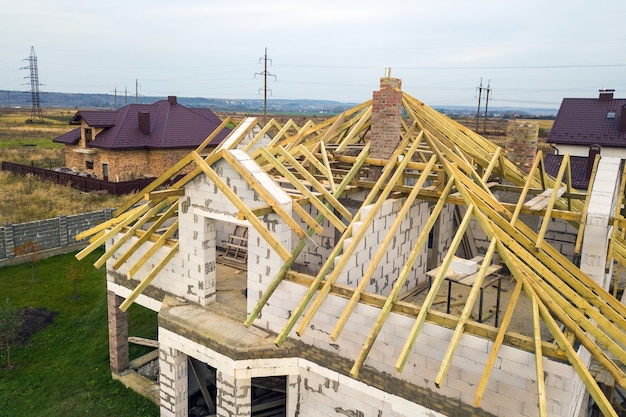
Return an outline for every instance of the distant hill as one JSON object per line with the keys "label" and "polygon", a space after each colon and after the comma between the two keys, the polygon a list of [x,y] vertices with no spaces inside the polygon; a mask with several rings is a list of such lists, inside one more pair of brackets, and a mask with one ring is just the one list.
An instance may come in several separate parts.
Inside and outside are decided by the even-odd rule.
{"label": "distant hill", "polygon": [[[144,96],[116,96],[112,94],[94,94],[42,92],[40,98],[42,108],[109,109],[120,108],[127,104],[136,103],[149,104],[168,97]],[[358,104],[324,100],[268,99],[266,112],[276,114],[288,114],[311,115],[337,114]],[[178,102],[186,107],[210,108],[214,111],[221,112],[263,113],[263,99],[232,99],[189,97],[178,97]],[[557,109],[534,108],[494,107],[489,110],[489,117],[552,117],[556,115]],[[12,91],[0,91],[0,108],[14,107],[31,108],[31,92]],[[468,117],[475,117],[476,107],[448,105],[435,107],[439,111],[449,116]]]}

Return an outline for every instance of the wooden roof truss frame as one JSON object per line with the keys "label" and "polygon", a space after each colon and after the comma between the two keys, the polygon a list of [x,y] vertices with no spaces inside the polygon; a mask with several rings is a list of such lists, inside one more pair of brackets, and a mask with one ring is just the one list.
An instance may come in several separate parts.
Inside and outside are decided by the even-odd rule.
{"label": "wooden roof truss frame", "polygon": [[[116,211],[114,218],[76,237],[90,237],[90,245],[76,256],[81,259],[115,235],[117,240],[94,265],[100,267],[116,253],[118,257],[111,267],[118,270],[144,243],[152,246],[129,270],[128,279],[162,247],[169,247],[168,255],[160,260],[120,307],[126,309],[179,249],[176,241],[178,196],[184,195],[184,185],[200,173],[209,177],[240,211],[240,218],[248,220],[285,261],[244,324],[250,327],[283,279],[295,280],[309,287],[274,342],[280,346],[300,321],[295,333],[302,336],[329,293],[342,294],[350,299],[330,337],[337,340],[359,301],[380,305],[380,312],[350,372],[356,378],[390,312],[400,311],[416,318],[395,366],[401,372],[424,323],[430,321],[454,330],[435,382],[438,386],[445,377],[462,335],[468,333],[492,339],[494,344],[475,395],[475,405],[479,407],[501,344],[510,343],[535,352],[540,416],[547,416],[542,360],[544,356],[567,360],[575,369],[605,416],[617,416],[615,409],[589,373],[575,351],[575,342],[583,345],[622,388],[626,388],[626,377],[619,366],[626,364],[626,308],[544,240],[549,220],[556,217],[568,221],[579,228],[575,251],[580,252],[590,191],[580,192],[572,188],[569,158],[565,156],[556,179],[545,174],[542,153],[538,154],[528,175],[506,158],[502,149],[469,129],[449,119],[407,94],[402,94],[405,113],[400,144],[388,161],[368,157],[372,106],[371,100],[318,124],[308,122],[300,128],[291,120],[283,125],[273,119],[259,129],[256,118],[248,118],[238,123],[229,117],[197,150],[193,151]],[[455,252],[471,219],[476,219],[491,241],[476,281],[458,319],[452,321],[431,308]],[[464,205],[467,210],[422,306],[409,306],[398,298],[410,270],[445,204]],[[395,282],[391,294],[383,299],[363,291],[410,206],[418,198],[435,202],[432,211]],[[356,288],[344,288],[335,282],[351,253],[384,201],[389,198],[405,197],[404,205]],[[469,319],[487,269],[497,252],[517,282],[499,329],[479,325]],[[329,257],[315,277],[295,273],[290,269],[306,245],[312,245],[311,235],[322,232],[321,222],[325,220],[341,234]],[[236,152],[245,152],[292,197],[294,211],[308,227],[303,230],[239,163]],[[261,208],[249,209],[211,167],[219,159],[231,164],[267,204]],[[522,291],[532,303],[534,334],[531,338],[507,332]],[[257,217],[269,212],[277,213],[301,240],[289,253]],[[626,265],[626,222],[619,208],[615,214],[609,258]],[[373,205],[366,216],[359,209],[354,216],[339,200],[353,191],[367,191],[361,206]],[[232,132],[211,154],[203,155],[206,145],[226,126],[236,124]],[[522,214],[542,215],[541,229],[537,233],[517,219]],[[383,167],[382,174],[376,182],[368,181],[361,173],[370,166]],[[497,191],[518,192],[518,204],[498,202]],[[554,338],[554,344],[541,339],[539,327],[542,321]],[[139,238],[124,254],[117,251],[132,235]],[[314,219],[300,206],[313,204],[319,213]],[[162,185],[181,172],[187,172],[182,178],[164,190]],[[352,224],[358,221],[366,224],[353,234]],[[272,138],[267,146],[258,146],[262,138]],[[335,266],[332,261],[339,254],[346,255]],[[624,180],[619,193],[624,200]],[[411,187],[404,181],[412,178]]]}

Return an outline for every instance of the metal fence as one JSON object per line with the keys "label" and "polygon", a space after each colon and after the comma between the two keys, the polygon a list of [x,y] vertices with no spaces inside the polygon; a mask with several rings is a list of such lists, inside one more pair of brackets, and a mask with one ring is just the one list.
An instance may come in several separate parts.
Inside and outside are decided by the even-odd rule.
{"label": "metal fence", "polygon": [[142,189],[151,183],[155,179],[145,178],[122,182],[111,182],[99,179],[63,172],[9,162],[2,160],[2,170],[13,172],[14,174],[23,175],[31,174],[43,179],[54,181],[61,184],[66,184],[82,191],[105,191],[113,195],[121,195],[134,193]]}

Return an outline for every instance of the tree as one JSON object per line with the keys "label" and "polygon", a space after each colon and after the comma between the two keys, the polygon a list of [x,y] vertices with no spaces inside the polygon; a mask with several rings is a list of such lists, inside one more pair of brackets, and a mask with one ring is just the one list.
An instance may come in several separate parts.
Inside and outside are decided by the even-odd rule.
{"label": "tree", "polygon": [[12,366],[10,350],[12,345],[17,344],[20,340],[23,321],[23,317],[20,311],[13,310],[10,305],[9,299],[7,298],[4,305],[0,309],[0,346],[6,350],[7,360],[7,365],[10,369]]}
{"label": "tree", "polygon": [[35,282],[35,277],[34,270],[35,264],[39,261],[41,256],[40,253],[42,249],[41,245],[37,242],[29,240],[20,245],[15,248],[15,254],[18,256],[23,256],[31,265],[31,282]]}
{"label": "tree", "polygon": [[72,262],[66,265],[66,279],[73,281],[73,294],[72,299],[76,300],[80,298],[77,294],[77,282],[83,279],[85,275],[85,271],[82,263],[78,262]]}

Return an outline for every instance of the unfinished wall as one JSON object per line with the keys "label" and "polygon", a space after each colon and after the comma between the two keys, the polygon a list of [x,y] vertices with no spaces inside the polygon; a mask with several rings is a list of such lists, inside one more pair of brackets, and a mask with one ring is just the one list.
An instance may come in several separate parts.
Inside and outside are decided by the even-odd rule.
{"label": "unfinished wall", "polygon": [[[394,283],[407,260],[409,254],[416,242],[420,233],[422,225],[429,217],[428,203],[416,201],[405,216],[400,226],[368,285],[366,291],[386,296],[390,293]],[[368,229],[363,239],[355,243],[355,248],[350,259],[337,279],[336,283],[356,287],[367,270],[393,223],[397,218],[405,199],[388,199],[382,205]],[[414,265],[404,286],[404,291],[410,290],[426,279],[426,256],[427,248],[425,244]],[[363,226],[363,222],[374,208],[374,204],[361,208],[361,221],[353,223],[353,237],[359,228]],[[352,244],[353,238],[344,240],[344,252]],[[341,255],[335,259],[335,266],[339,261]]]}
{"label": "unfinished wall", "polygon": [[[424,325],[402,373],[395,372],[394,365],[415,319],[392,312],[372,348],[365,363],[365,367],[376,370],[448,398],[455,399],[469,405],[473,404],[476,389],[493,343],[487,340],[466,334],[462,338],[446,377],[440,388],[436,388],[434,382],[453,332],[449,329],[428,323]],[[481,409],[496,416],[509,417],[515,416],[532,417],[538,416],[534,354],[504,345],[497,360],[485,393]],[[307,330],[301,338],[302,342],[339,355],[354,361],[381,310],[375,307],[359,304],[347,323],[339,339],[333,343],[329,336],[348,302],[345,298],[329,295]],[[580,394],[575,390],[581,383],[572,366],[544,358],[548,412],[554,416],[571,417],[571,403]],[[296,283],[282,282],[272,298],[272,307],[263,310],[263,316],[257,323],[275,332],[280,331],[285,321],[306,289]],[[359,378],[367,384],[376,386],[376,380],[367,381],[364,375]],[[421,404],[428,406],[429,400],[425,398]]]}

